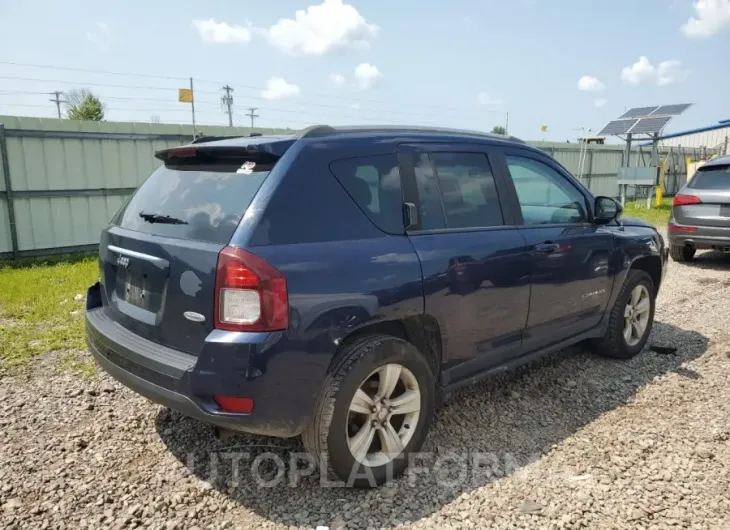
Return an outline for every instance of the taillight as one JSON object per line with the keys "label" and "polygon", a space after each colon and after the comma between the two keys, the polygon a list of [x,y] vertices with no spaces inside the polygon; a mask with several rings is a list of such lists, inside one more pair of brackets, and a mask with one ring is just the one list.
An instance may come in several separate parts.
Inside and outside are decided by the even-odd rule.
{"label": "taillight", "polygon": [[698,231],[698,228],[693,226],[676,225],[670,223],[668,226],[668,231],[671,232],[694,232]]}
{"label": "taillight", "polygon": [[673,204],[674,207],[687,205],[700,204],[702,203],[701,199],[697,197],[692,195],[679,194],[674,197]]}
{"label": "taillight", "polygon": [[227,247],[219,252],[217,267],[215,293],[215,328],[233,331],[275,331],[288,329],[289,321],[288,298],[286,280],[283,274],[263,259],[247,251],[233,247]]}

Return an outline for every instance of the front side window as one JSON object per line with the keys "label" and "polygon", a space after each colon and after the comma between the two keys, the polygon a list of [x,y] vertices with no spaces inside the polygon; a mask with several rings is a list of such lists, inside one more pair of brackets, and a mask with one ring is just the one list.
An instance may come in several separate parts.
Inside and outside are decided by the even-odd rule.
{"label": "front side window", "polygon": [[422,228],[426,230],[442,228],[478,228],[499,226],[503,225],[503,217],[493,176],[486,155],[482,153],[452,153],[437,152],[427,155],[423,154],[419,156],[414,167],[421,206]]}
{"label": "front side window", "polygon": [[525,225],[580,223],[587,221],[587,215],[584,196],[563,176],[554,169],[543,163],[530,158],[511,156],[505,156],[510,175],[514,183]]}

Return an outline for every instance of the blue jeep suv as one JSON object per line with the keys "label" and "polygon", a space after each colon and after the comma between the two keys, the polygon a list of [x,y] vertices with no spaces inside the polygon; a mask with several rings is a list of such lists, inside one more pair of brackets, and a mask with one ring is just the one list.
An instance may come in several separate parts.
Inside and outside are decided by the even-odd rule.
{"label": "blue jeep suv", "polygon": [[652,327],[656,295],[665,271],[667,251],[662,237],[648,224],[621,216],[621,206],[611,197],[595,197],[550,156],[514,138],[448,129],[313,126],[298,135],[205,139],[155,154],[164,163],[143,183],[101,234],[99,257],[100,280],[87,291],[86,329],[89,349],[103,369],[142,396],[223,429],[284,437],[299,436],[323,473],[356,486],[372,486],[401,473],[423,443],[436,405],[457,389],[499,371],[586,340],[600,354],[626,360],[642,350]]}

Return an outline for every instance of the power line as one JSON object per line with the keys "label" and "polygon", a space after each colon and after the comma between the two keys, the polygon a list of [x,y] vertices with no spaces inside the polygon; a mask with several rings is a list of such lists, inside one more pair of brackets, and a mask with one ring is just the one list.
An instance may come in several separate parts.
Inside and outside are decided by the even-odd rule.
{"label": "power line", "polygon": [[[87,85],[92,88],[97,86],[117,88],[175,91],[178,89],[147,86],[119,85],[76,82],[72,82],[57,80],[6,77],[0,76],[0,79],[13,79],[33,81]],[[414,116],[422,119],[424,118],[443,119],[443,116],[398,110],[372,108],[374,109],[358,109],[358,116],[349,116],[358,119],[364,119],[363,114],[380,114]],[[178,103],[175,99],[149,98],[142,98],[126,96],[103,96],[103,99],[162,102],[172,104]],[[302,101],[288,101],[287,104],[326,108],[340,110],[352,110],[352,106],[332,105]],[[268,110],[274,112],[302,112],[293,110],[279,109],[268,107],[258,107],[257,110]],[[270,99],[254,96],[244,96],[248,99],[261,100],[271,103]],[[196,100],[196,104],[209,105],[219,105],[216,103]],[[196,94],[218,94],[215,92],[196,90]],[[28,95],[35,93],[27,90]],[[230,87],[232,92],[235,87]]]}
{"label": "power line", "polygon": [[98,70],[69,67],[63,67],[52,65],[44,65],[20,63],[9,61],[0,61],[0,64],[15,66],[49,69],[64,71],[72,71],[97,74],[132,76],[137,77],[152,78],[172,80],[178,80],[187,81],[188,77],[175,77],[134,73],[126,73]]}
{"label": "power line", "polygon": [[[8,76],[0,76],[0,79],[7,80],[13,80],[60,84],[77,85],[86,85],[92,87],[124,88],[129,89],[157,90],[158,91],[170,91],[177,92],[180,88],[147,86],[133,85],[126,85],[110,84],[91,82],[72,81],[60,80],[31,78]],[[198,91],[198,93],[211,94],[218,94],[218,92],[210,91]]]}
{"label": "power line", "polygon": [[[187,80],[187,77],[179,77],[145,74],[130,73],[66,67],[62,67],[53,65],[45,65],[21,63],[9,61],[0,61],[0,65],[4,64],[13,66],[26,67],[64,71],[73,71],[96,74],[141,77],[154,79],[177,80]],[[422,107],[455,112],[474,112],[475,108],[463,108],[445,107],[441,105],[422,105]],[[311,92],[307,94],[312,97],[349,101],[351,98],[329,94]],[[248,85],[240,83],[236,83],[239,87],[260,91],[264,90],[264,87]],[[361,101],[380,104],[388,104],[393,103],[382,100],[357,98]],[[221,85],[225,82],[195,78],[199,82]],[[497,113],[503,113],[504,111],[493,110],[489,109],[479,109],[483,112]]]}

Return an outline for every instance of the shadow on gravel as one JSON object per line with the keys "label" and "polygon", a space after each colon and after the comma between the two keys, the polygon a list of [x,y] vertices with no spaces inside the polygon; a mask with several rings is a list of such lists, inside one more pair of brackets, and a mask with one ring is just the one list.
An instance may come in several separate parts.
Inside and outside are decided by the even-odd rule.
{"label": "shadow on gravel", "polygon": [[690,267],[722,271],[730,271],[730,254],[726,254],[719,251],[711,250],[709,251],[698,252],[695,257],[691,262],[683,263],[673,263],[672,266]]}
{"label": "shadow on gravel", "polygon": [[[323,486],[317,471],[301,479],[297,456],[303,449],[299,440],[282,440],[251,435],[239,435],[225,441],[214,439],[212,428],[194,420],[162,410],[157,418],[156,425],[162,439],[172,453],[195,475],[245,508],[275,523],[312,528],[321,525],[332,528],[390,526],[414,521],[427,516],[464,494],[518,472],[526,465],[539,459],[558,444],[601,416],[626,403],[644,386],[656,378],[671,373],[692,378],[694,373],[680,366],[707,351],[708,339],[699,333],[656,321],[649,343],[658,351],[647,349],[634,359],[624,362],[601,358],[578,347],[568,349],[507,374],[495,377],[461,391],[437,411],[423,450],[425,456],[414,463],[427,469],[416,470],[384,487],[368,491]],[[585,465],[601,455],[596,452],[565,468],[566,479],[586,473]],[[497,511],[519,507],[525,499],[514,499],[514,506],[495,506],[485,503],[478,508],[481,518]]]}

